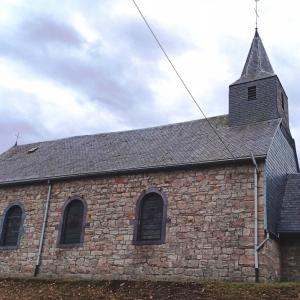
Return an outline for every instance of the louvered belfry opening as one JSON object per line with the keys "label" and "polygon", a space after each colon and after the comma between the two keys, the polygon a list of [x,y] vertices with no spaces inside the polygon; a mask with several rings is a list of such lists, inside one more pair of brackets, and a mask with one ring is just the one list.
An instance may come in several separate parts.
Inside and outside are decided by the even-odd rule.
{"label": "louvered belfry opening", "polygon": [[248,100],[254,100],[258,99],[256,97],[256,86],[251,86],[253,87],[249,87],[248,90]]}
{"label": "louvered belfry opening", "polygon": [[68,205],[65,211],[63,226],[61,242],[61,244],[77,244],[81,242],[81,236],[83,225],[84,206],[81,200],[72,200]]}
{"label": "louvered belfry opening", "polygon": [[142,201],[140,212],[139,224],[138,235],[138,240],[160,240],[162,231],[163,209],[163,200],[160,195],[155,193],[151,193],[145,197]]}
{"label": "louvered belfry opening", "polygon": [[7,213],[5,218],[4,225],[4,229],[2,239],[2,246],[17,246],[22,216],[22,210],[19,205],[15,205],[10,208]]}
{"label": "louvered belfry opening", "polygon": [[249,87],[248,88],[248,100],[256,100],[256,86],[251,86]]}

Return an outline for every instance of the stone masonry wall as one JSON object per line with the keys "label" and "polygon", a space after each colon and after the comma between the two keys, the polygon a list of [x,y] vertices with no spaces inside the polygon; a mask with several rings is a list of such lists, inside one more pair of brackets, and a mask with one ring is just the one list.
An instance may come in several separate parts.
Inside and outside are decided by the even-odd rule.
{"label": "stone masonry wall", "polygon": [[[108,279],[162,279],[236,281],[254,282],[255,278],[254,261],[254,181],[253,168],[250,164],[242,166],[224,166],[216,168],[201,168],[186,170],[125,175],[120,177],[114,176],[54,183],[53,185],[39,276],[56,277],[88,277]],[[10,275],[33,276],[48,189],[45,185],[37,185],[0,188],[0,212],[3,213],[5,207],[15,200],[19,200],[24,204],[27,216],[24,223],[25,232],[22,237],[19,250],[0,250],[0,275]],[[166,229],[166,243],[161,245],[132,245],[133,228],[129,222],[134,219],[136,202],[141,192],[151,187],[162,188],[168,199],[167,215],[171,220]],[[90,227],[86,228],[83,247],[62,249],[56,247],[57,231],[54,227],[59,224],[61,209],[68,197],[78,194],[83,195],[88,207],[86,222],[90,223]],[[276,273],[280,268],[278,260],[268,260],[268,248],[264,248],[259,257],[262,281],[277,280]],[[263,165],[260,165],[259,186],[259,243],[264,240],[263,219]]]}
{"label": "stone masonry wall", "polygon": [[0,276],[33,276],[39,246],[45,207],[45,201],[46,203],[48,189],[47,184],[42,185],[32,185],[0,188],[0,214],[2,215],[5,209],[8,205],[16,200],[21,201],[25,207],[26,217],[24,221],[24,227],[25,231],[21,237],[20,247],[16,250],[0,250]]}
{"label": "stone masonry wall", "polygon": [[270,236],[269,240],[265,243],[263,247],[259,252],[259,269],[260,281],[265,282],[279,282],[281,279],[281,251],[279,241],[271,236]]}
{"label": "stone masonry wall", "polygon": [[280,237],[281,243],[281,249],[282,271],[282,276],[281,281],[300,282],[300,234],[285,234]]}

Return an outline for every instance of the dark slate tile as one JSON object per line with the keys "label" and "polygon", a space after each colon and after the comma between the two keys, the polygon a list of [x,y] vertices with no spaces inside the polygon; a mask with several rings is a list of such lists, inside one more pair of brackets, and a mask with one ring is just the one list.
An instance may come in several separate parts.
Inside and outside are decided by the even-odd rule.
{"label": "dark slate tile", "polygon": [[300,232],[300,173],[296,174],[288,174],[287,179],[283,202],[278,230],[279,233],[292,232]]}
{"label": "dark slate tile", "polygon": [[[209,161],[225,160],[232,159],[231,155],[213,131],[205,119],[144,129],[74,137],[57,140],[17,146],[12,148],[0,155],[0,183],[18,180],[25,180],[82,174],[101,173],[113,171],[141,169],[203,163]],[[228,127],[228,114],[208,119],[216,131],[236,158],[243,158],[250,157],[252,151],[255,156],[265,156],[268,151],[271,141],[280,123],[280,119],[233,127]],[[34,153],[27,153],[30,148],[39,147]]]}

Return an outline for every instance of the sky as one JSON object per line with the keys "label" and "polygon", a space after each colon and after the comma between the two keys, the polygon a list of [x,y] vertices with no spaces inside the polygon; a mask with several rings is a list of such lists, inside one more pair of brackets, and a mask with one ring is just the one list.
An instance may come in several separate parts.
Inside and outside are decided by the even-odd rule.
{"label": "sky", "polygon": [[[20,138],[17,144],[25,144],[74,136],[142,128],[198,119],[203,117],[168,62],[146,26],[132,0],[50,0],[0,0],[0,154],[14,145],[19,132]],[[255,0],[135,0],[181,76],[207,117],[228,114],[228,86],[240,77],[255,31]],[[299,0],[260,0],[258,4],[258,24],[259,32],[274,70],[281,82],[289,99],[290,128],[298,149],[300,150],[300,80],[300,35]]]}

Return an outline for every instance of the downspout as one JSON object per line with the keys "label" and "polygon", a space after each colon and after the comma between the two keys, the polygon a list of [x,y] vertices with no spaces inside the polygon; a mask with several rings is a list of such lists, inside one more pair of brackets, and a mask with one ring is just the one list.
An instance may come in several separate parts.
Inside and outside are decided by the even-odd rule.
{"label": "downspout", "polygon": [[259,267],[258,256],[258,252],[262,247],[269,239],[269,232],[267,229],[267,236],[265,240],[259,245],[258,244],[258,176],[259,172],[257,164],[255,159],[252,153],[251,152],[252,159],[254,166],[254,208],[255,212],[254,225],[254,236],[255,234],[254,241],[254,248],[255,268],[255,281],[259,283]]}
{"label": "downspout", "polygon": [[255,277],[257,284],[259,281],[259,276],[258,259],[258,252],[264,245],[269,239],[269,232],[268,230],[266,231],[267,235],[266,239],[258,246],[256,247],[255,251],[256,255],[255,260],[255,275],[256,279]]}
{"label": "downspout", "polygon": [[43,224],[42,229],[38,254],[36,264],[34,275],[35,278],[37,276],[40,264],[42,248],[43,248],[43,243],[45,232],[47,217],[49,208],[51,193],[51,189],[52,187],[50,181],[48,181],[48,193],[46,205],[44,216]]}
{"label": "downspout", "polygon": [[254,197],[255,217],[255,222],[254,226],[255,228],[254,233],[255,231],[254,246],[255,266],[255,281],[257,282],[259,281],[258,254],[257,248],[258,242],[258,190],[257,186],[258,168],[254,157],[253,155],[254,169]]}
{"label": "downspout", "polygon": [[256,248],[257,253],[269,239],[270,233],[269,235],[269,231],[266,231],[267,235],[266,239]]}

